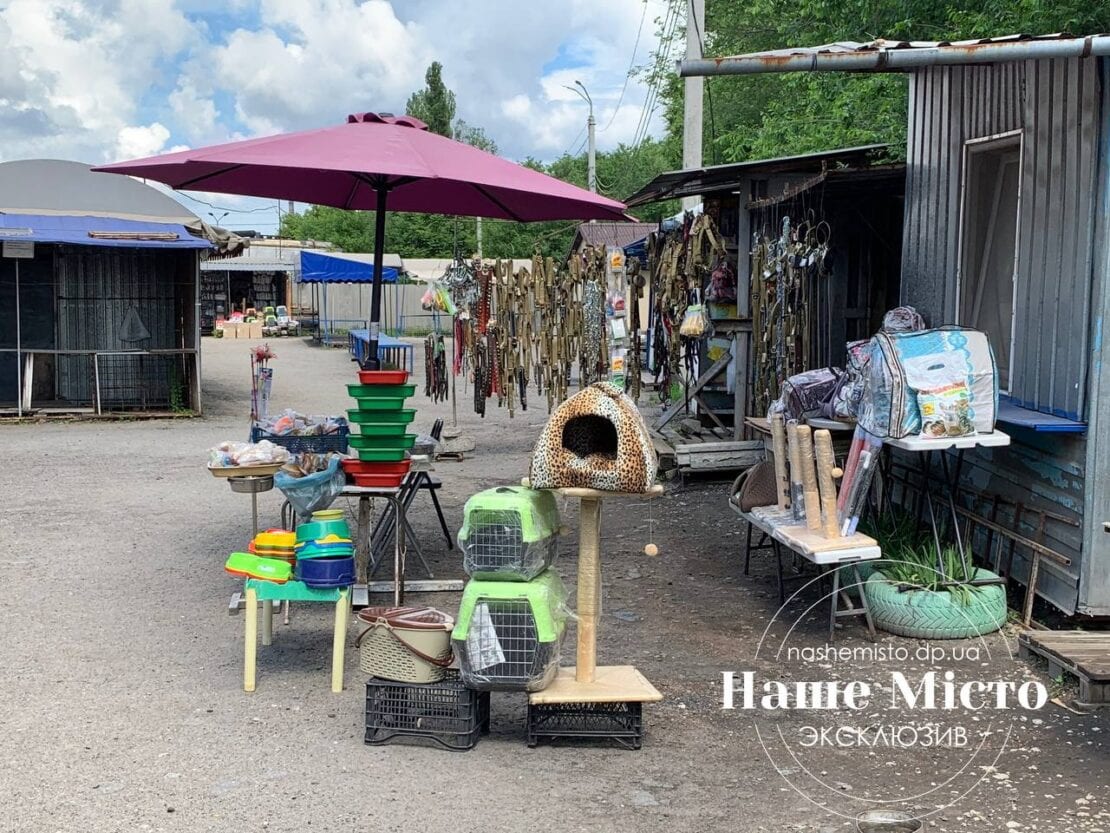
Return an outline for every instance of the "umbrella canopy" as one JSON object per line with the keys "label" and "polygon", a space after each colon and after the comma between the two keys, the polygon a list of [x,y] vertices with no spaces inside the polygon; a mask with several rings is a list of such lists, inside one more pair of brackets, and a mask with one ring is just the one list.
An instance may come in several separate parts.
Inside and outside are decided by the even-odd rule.
{"label": "umbrella canopy", "polygon": [[[343,125],[217,145],[103,166],[94,170],[152,179],[177,188],[290,200],[342,208],[376,210],[375,247],[375,274],[382,275],[386,211],[471,215],[519,221],[626,219],[625,205],[431,132],[419,119],[364,113],[351,115]],[[374,280],[371,301],[369,367],[376,367],[381,288],[380,278]]]}
{"label": "umbrella canopy", "polygon": [[625,219],[625,205],[467,145],[432,133],[418,119],[363,113],[349,116],[345,125],[240,141],[103,166],[94,169],[152,179],[179,189],[191,189],[289,200],[348,209],[377,210],[380,190],[388,191],[388,210],[487,217],[527,222],[552,220]]}

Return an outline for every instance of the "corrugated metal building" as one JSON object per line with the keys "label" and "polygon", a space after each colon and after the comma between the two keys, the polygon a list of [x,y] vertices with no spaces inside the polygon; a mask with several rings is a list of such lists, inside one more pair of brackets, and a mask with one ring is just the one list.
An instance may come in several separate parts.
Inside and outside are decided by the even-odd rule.
{"label": "corrugated metal building", "polygon": [[29,160],[0,164],[0,369],[0,409],[14,413],[200,410],[200,365],[197,310],[199,255],[212,247],[199,220],[171,198],[135,180],[92,172],[85,164],[53,160]]}
{"label": "corrugated metal building", "polygon": [[[1102,528],[1110,518],[1110,447],[1095,442],[1102,426],[1110,426],[1110,345],[1103,335],[1104,322],[1110,319],[1110,64],[1110,37],[1020,36],[957,44],[878,41],[867,44],[846,43],[684,63],[683,74],[739,74],[786,71],[906,71],[909,75],[910,94],[901,298],[919,309],[933,325],[958,323],[988,331],[998,360],[1000,383],[1006,401],[999,422],[1013,440],[1011,447],[969,454],[965,470],[973,488],[1051,515],[1043,531],[1046,543],[1072,559],[1069,568],[1042,561],[1038,592],[1064,612],[1110,616],[1110,536]],[[1023,577],[1023,565],[1015,564],[1014,575]],[[1031,537],[1037,531],[1017,522]]]}

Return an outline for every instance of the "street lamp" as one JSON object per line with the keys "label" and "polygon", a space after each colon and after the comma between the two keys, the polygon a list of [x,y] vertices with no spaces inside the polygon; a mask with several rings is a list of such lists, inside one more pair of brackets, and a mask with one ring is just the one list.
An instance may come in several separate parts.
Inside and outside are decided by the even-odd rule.
{"label": "street lamp", "polygon": [[217,217],[214,212],[207,212],[212,219],[215,226],[219,227],[223,219],[231,213],[230,211],[225,211]]}
{"label": "street lamp", "polygon": [[578,80],[574,80],[575,88],[564,84],[565,88],[575,93],[588,104],[589,112],[587,124],[588,136],[588,187],[591,192],[597,193],[596,170],[595,118],[594,116],[592,100],[585,86]]}

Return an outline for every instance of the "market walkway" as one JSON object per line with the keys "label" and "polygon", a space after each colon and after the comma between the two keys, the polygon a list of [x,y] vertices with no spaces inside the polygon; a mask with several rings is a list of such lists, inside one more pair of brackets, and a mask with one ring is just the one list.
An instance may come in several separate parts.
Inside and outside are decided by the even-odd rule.
{"label": "market walkway", "polygon": [[[602,660],[635,663],[667,698],[645,710],[647,735],[642,752],[568,746],[525,748],[522,696],[494,694],[492,736],[464,756],[413,746],[363,747],[363,699],[351,629],[346,692],[328,692],[330,633],[327,612],[303,608],[260,656],[258,692],[241,692],[242,622],[225,611],[236,582],[220,569],[226,553],[246,543],[250,502],[204,472],[206,449],[220,440],[246,435],[250,367],[245,342],[204,340],[204,420],[0,426],[3,564],[0,663],[5,741],[0,752],[0,790],[5,795],[2,829],[26,831],[243,830],[340,830],[441,832],[548,830],[601,832],[848,830],[792,791],[764,759],[746,716],[720,711],[720,672],[746,666],[770,670],[774,659],[753,660],[754,644],[777,603],[767,560],[753,558],[754,577],[740,577],[741,528],[724,504],[725,483],[704,483],[666,496],[651,511],[660,558],[645,558],[650,510],[638,503],[608,507],[602,523],[606,576],[599,654]],[[1005,760],[1006,781],[993,781],[931,828],[984,830],[968,811],[1045,830],[1088,794],[1104,795],[1107,760],[1098,718],[1081,718],[1050,706],[1041,725],[1028,724]],[[510,418],[492,403],[483,421],[460,399],[460,421],[479,446],[463,463],[439,463],[448,520],[457,526],[465,497],[484,487],[519,480],[546,413],[542,407]],[[273,405],[317,413],[342,411],[353,369],[344,352],[275,340]],[[913,789],[916,758],[904,769],[876,772],[865,753],[845,759],[834,780],[860,788],[877,781]],[[446,551],[429,506],[413,513],[438,572],[459,576],[458,555]],[[422,431],[438,416],[449,416],[449,403],[430,405],[420,391],[415,399]],[[277,492],[261,496],[266,519],[277,520]],[[848,628],[838,644],[861,645],[858,629]],[[427,600],[453,611],[457,599],[439,595]],[[575,574],[569,546],[560,565],[565,576]],[[1090,823],[1104,808],[1090,801]]]}

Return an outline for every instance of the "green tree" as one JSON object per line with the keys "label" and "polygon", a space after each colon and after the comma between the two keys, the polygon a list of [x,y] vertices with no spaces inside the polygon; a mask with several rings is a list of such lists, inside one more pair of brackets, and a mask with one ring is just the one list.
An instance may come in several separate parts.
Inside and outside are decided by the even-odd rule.
{"label": "green tree", "polygon": [[445,86],[442,77],[442,65],[437,60],[428,67],[425,76],[425,88],[413,93],[406,104],[406,113],[419,119],[426,123],[431,131],[443,136],[452,137],[452,126],[455,118],[456,102],[454,93]]}

